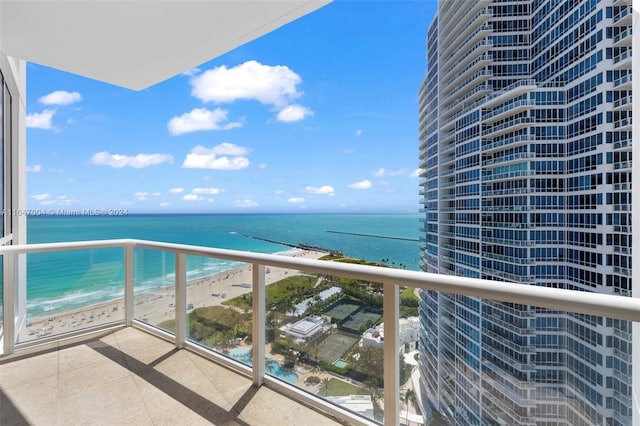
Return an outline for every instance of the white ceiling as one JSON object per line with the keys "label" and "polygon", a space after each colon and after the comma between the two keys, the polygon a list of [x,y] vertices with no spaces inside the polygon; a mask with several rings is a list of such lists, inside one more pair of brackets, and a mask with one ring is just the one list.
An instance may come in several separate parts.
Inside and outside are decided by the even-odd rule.
{"label": "white ceiling", "polygon": [[0,0],[0,48],[7,55],[132,89],[139,90],[188,70],[254,39],[325,5],[332,0],[81,0]]}

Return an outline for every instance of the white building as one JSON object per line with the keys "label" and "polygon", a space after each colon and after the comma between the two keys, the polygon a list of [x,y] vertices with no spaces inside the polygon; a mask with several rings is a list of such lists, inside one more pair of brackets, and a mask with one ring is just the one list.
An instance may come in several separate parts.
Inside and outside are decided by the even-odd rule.
{"label": "white building", "polygon": [[370,395],[350,395],[346,396],[326,397],[326,399],[351,411],[361,415],[368,418],[373,418],[373,403]]}
{"label": "white building", "polygon": [[330,321],[327,317],[317,316],[312,316],[310,317],[306,317],[294,323],[285,325],[280,329],[284,332],[285,336],[292,338],[295,343],[312,343],[317,341],[329,333],[332,327]]}
{"label": "white building", "polygon": [[[402,353],[409,352],[415,350],[417,347],[420,329],[419,318],[417,317],[411,317],[407,318],[400,318],[399,323],[399,337],[400,349]],[[361,341],[361,346],[366,347],[370,346],[382,349],[384,340],[384,324],[382,323],[376,327],[368,329],[363,333]]]}

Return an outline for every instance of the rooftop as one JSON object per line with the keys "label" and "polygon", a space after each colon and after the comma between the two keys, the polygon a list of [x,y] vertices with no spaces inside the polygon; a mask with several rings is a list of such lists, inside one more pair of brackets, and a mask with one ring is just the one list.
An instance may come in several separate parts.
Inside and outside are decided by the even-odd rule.
{"label": "rooftop", "polygon": [[177,350],[174,344],[132,327],[105,332],[97,337],[77,343],[60,346],[55,349],[2,361],[0,365],[0,423],[4,426],[14,425],[83,424],[133,424],[141,426],[158,424],[275,425],[297,424],[340,425],[336,421],[265,386],[254,387],[250,378],[211,361],[187,349]]}
{"label": "rooftop", "polygon": [[307,336],[313,333],[315,330],[323,325],[323,320],[319,317],[306,317],[302,319],[287,327],[286,331],[292,334],[303,336]]}

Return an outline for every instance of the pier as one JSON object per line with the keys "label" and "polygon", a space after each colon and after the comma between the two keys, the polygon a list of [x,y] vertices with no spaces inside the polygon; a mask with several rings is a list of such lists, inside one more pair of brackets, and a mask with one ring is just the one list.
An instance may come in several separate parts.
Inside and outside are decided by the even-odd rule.
{"label": "pier", "polygon": [[305,250],[310,250],[324,252],[332,254],[342,254],[342,252],[338,250],[334,250],[322,247],[315,245],[305,243],[293,244],[269,239],[245,234],[238,234],[244,237],[262,241],[285,246],[298,249]]}

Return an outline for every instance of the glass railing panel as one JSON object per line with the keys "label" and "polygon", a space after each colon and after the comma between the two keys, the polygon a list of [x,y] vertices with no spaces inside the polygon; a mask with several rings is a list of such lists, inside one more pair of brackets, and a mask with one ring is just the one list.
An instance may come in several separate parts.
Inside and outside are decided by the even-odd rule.
{"label": "glass railing panel", "polygon": [[274,268],[268,268],[266,300],[266,373],[289,383],[306,392],[319,396],[332,403],[361,416],[382,421],[384,402],[383,386],[384,334],[381,330],[383,321],[383,291],[380,283]]}
{"label": "glass railing panel", "polygon": [[17,330],[18,342],[27,342],[71,332],[79,331],[124,320],[124,254],[122,248],[104,248],[101,249],[80,250],[27,254],[26,320],[24,326]]}
{"label": "glass railing panel", "polygon": [[412,287],[400,286],[399,291],[399,321],[398,334],[400,358],[399,372],[400,398],[400,421],[404,424],[425,424],[423,411],[420,401],[420,380],[419,359],[420,333],[421,325],[419,316],[421,296],[420,290]]}
{"label": "glass railing panel", "polygon": [[4,275],[4,256],[0,256],[0,330],[3,330],[2,334],[0,336],[4,334],[4,303],[3,305],[4,295],[4,288],[5,284]]}
{"label": "glass railing panel", "polygon": [[175,257],[174,253],[155,250],[136,248],[134,252],[134,302],[133,315],[135,319],[173,333],[175,325]]}
{"label": "glass railing panel", "polygon": [[[419,306],[421,327],[418,367],[420,400],[428,412],[425,416],[428,424],[524,424],[547,423],[584,424],[632,424],[632,326],[637,326],[628,321],[441,293],[422,291]],[[406,393],[406,385],[401,388],[401,399]]]}
{"label": "glass railing panel", "polygon": [[250,264],[196,256],[187,256],[187,338],[192,341],[247,365],[251,365],[252,323],[252,268]]}

